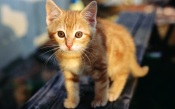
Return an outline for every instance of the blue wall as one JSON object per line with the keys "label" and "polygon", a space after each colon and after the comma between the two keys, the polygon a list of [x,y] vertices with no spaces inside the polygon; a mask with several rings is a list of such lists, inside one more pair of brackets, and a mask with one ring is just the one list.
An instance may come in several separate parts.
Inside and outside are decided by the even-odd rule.
{"label": "blue wall", "polygon": [[[45,4],[46,0],[0,0],[0,69],[7,65],[11,62],[19,57],[25,58],[32,54],[36,49],[37,47],[38,46],[34,44],[34,39],[44,33],[46,33],[46,29],[45,16],[46,18],[45,9]],[[58,5],[64,9],[67,9],[69,5],[69,0],[54,0]]]}

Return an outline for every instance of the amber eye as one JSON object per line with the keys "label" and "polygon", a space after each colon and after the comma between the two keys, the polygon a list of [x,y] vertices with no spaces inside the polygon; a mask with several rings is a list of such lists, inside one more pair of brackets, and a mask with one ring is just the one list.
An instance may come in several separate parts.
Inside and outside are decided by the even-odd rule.
{"label": "amber eye", "polygon": [[84,34],[80,31],[79,31],[75,33],[75,37],[77,38],[81,38],[83,35]]}
{"label": "amber eye", "polygon": [[58,35],[60,38],[64,38],[65,37],[65,33],[62,31],[58,31]]}

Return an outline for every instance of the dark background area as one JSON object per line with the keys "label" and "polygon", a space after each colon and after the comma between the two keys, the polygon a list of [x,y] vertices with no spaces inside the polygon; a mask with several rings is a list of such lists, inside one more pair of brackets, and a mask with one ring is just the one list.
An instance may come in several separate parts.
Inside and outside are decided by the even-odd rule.
{"label": "dark background area", "polygon": [[170,46],[168,43],[171,38],[171,37],[175,37],[173,34],[174,30],[174,24],[171,24],[163,39],[160,38],[160,34],[158,30],[158,26],[155,25],[152,32],[150,42],[146,51],[142,64],[145,65],[149,65],[150,70],[147,76],[138,80],[138,84],[133,97],[131,104],[130,109],[174,109],[175,107],[175,80],[175,46]]}
{"label": "dark background area", "polygon": [[[168,43],[171,39],[171,37],[175,37],[173,33],[174,31],[174,24],[169,24],[169,28],[163,38],[164,39],[160,39],[161,35],[158,30],[159,27],[156,24],[153,29],[152,34],[149,45],[144,57],[142,65],[149,65],[150,70],[147,76],[139,79],[137,87],[132,101],[130,107],[130,109],[174,109],[175,107],[175,79],[175,46],[173,45],[169,45]],[[164,7],[168,6],[175,7],[175,2],[174,0],[170,0],[169,2],[164,4],[163,2],[159,0],[159,2],[153,2],[160,6]]]}
{"label": "dark background area", "polygon": [[174,109],[175,107],[175,93],[174,95],[175,89],[174,85],[175,83],[175,71],[174,66],[175,68],[175,62],[169,61],[171,60],[154,59],[147,56],[145,56],[143,63],[147,65],[149,65],[150,69],[149,73],[146,77],[139,79],[138,85],[135,92],[131,105],[130,109]]}

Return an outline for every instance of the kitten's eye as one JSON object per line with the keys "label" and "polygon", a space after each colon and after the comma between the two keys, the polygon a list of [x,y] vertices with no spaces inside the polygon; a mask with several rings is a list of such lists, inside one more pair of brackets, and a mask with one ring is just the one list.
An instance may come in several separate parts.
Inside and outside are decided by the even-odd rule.
{"label": "kitten's eye", "polygon": [[64,38],[65,37],[65,33],[62,31],[58,31],[58,35],[60,38]]}
{"label": "kitten's eye", "polygon": [[75,37],[77,38],[81,38],[83,35],[84,34],[80,31],[79,31],[75,33]]}

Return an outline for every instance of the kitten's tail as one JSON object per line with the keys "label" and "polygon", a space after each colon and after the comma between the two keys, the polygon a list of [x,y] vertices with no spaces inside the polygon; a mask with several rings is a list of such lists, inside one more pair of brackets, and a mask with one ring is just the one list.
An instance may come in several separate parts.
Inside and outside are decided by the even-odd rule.
{"label": "kitten's tail", "polygon": [[138,64],[137,60],[133,57],[131,57],[130,63],[130,67],[132,75],[135,77],[141,77],[145,76],[148,72],[149,71],[149,67],[148,66],[144,66],[142,67]]}

